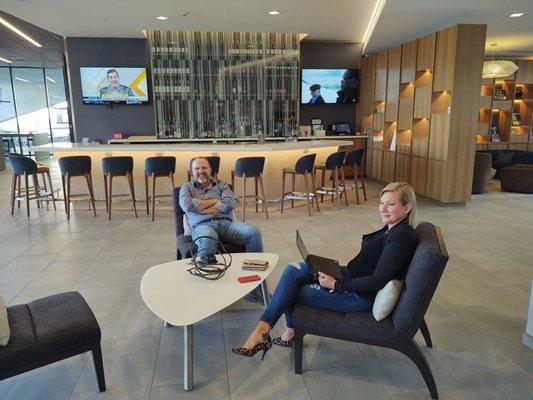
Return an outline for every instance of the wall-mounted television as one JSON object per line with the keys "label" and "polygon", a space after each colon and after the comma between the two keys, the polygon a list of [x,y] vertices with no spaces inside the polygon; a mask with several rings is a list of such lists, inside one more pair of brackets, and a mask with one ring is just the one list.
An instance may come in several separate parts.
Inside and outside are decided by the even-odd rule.
{"label": "wall-mounted television", "polygon": [[148,96],[146,68],[140,67],[109,67],[81,67],[80,70],[83,104],[111,104],[115,103],[136,104],[148,103]]}
{"label": "wall-mounted television", "polygon": [[349,104],[356,103],[358,99],[358,90],[359,70],[355,69],[338,68],[334,69],[301,69],[301,103],[313,105],[318,104]]}

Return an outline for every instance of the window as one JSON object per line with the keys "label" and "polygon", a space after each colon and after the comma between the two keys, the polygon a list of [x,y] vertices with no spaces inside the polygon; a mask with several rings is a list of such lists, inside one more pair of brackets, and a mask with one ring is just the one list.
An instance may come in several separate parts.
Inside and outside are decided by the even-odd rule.
{"label": "window", "polygon": [[6,67],[2,67],[0,70],[0,131],[7,133],[18,133],[17,123],[12,90],[10,69]]}

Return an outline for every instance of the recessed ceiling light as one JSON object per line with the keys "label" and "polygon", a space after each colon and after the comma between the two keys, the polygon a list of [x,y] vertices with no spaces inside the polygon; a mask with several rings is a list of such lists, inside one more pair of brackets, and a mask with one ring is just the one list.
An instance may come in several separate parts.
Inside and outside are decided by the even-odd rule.
{"label": "recessed ceiling light", "polygon": [[512,18],[520,17],[525,14],[523,13],[523,11],[522,13],[513,13],[510,15],[508,16]]}
{"label": "recessed ceiling light", "polygon": [[16,33],[33,44],[37,47],[42,47],[42,45],[17,28],[13,25],[4,19],[5,18],[0,17],[0,23],[7,27],[9,29]]}
{"label": "recessed ceiling light", "polygon": [[188,11],[180,11],[179,14],[180,15],[184,17],[190,14],[189,13]]}
{"label": "recessed ceiling light", "polygon": [[12,63],[12,61],[2,57],[0,57],[0,61],[2,61],[8,63]]}
{"label": "recessed ceiling light", "polygon": [[169,17],[162,16],[158,16],[157,19],[160,20],[167,20],[168,18]]}
{"label": "recessed ceiling light", "polygon": [[280,12],[276,10],[273,10],[268,12],[270,15],[279,15],[280,13]]}

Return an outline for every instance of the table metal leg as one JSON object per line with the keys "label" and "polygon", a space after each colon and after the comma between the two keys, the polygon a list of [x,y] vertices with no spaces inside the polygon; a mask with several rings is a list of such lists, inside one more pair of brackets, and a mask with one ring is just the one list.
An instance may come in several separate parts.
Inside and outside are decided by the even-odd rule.
{"label": "table metal leg", "polygon": [[269,305],[270,299],[269,295],[268,290],[266,279],[261,282],[261,287],[264,304],[265,308]]}
{"label": "table metal leg", "polygon": [[191,391],[193,388],[193,324],[184,326],[184,382],[184,391]]}

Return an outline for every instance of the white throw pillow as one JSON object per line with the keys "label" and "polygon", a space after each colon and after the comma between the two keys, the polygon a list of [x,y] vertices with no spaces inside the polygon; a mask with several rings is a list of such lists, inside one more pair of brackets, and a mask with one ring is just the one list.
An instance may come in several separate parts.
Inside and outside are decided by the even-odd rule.
{"label": "white throw pillow", "polygon": [[2,297],[0,295],[0,346],[6,346],[8,343],[10,336],[10,331],[8,321],[7,309],[4,301]]}
{"label": "white throw pillow", "polygon": [[380,321],[386,318],[393,310],[401,294],[403,288],[404,282],[400,280],[390,280],[377,294],[374,303],[372,312],[376,320]]}

